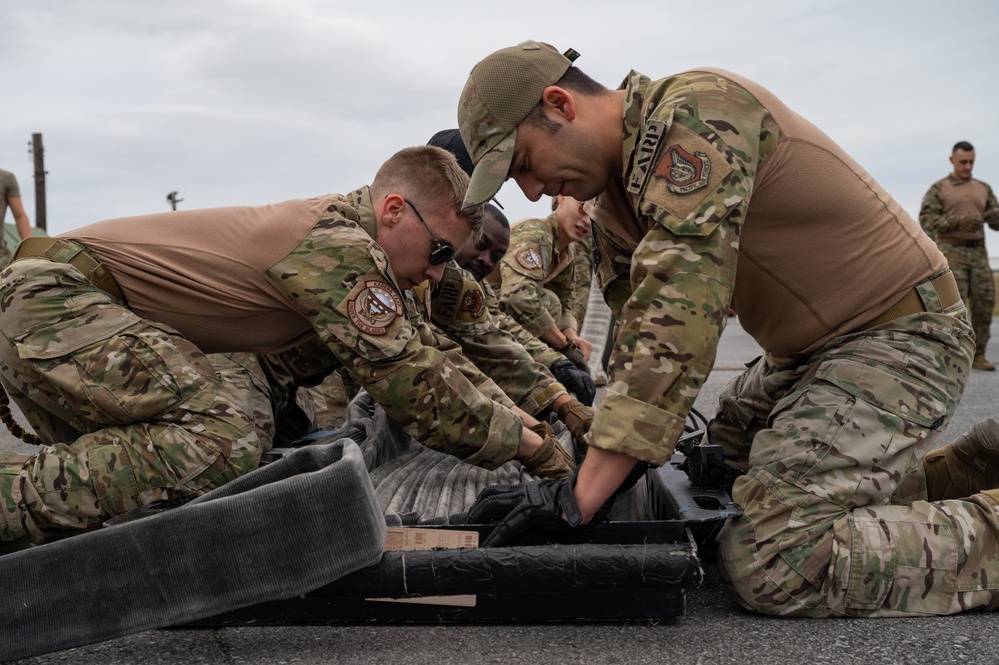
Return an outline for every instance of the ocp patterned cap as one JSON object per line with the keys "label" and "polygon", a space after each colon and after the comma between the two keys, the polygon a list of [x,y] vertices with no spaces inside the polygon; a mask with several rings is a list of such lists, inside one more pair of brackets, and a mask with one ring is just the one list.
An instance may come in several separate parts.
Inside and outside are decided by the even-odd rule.
{"label": "ocp patterned cap", "polygon": [[461,94],[458,110],[458,125],[462,138],[475,166],[465,197],[464,206],[478,205],[492,198],[498,191],[507,177],[513,156],[517,127],[541,100],[544,89],[558,82],[572,64],[571,60],[549,44],[533,41],[525,41],[515,46],[502,49],[491,54],[474,66]]}

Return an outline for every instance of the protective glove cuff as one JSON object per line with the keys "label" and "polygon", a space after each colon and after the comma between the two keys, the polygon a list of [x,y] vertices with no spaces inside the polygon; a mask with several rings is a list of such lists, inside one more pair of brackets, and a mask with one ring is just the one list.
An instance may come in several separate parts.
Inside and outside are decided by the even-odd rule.
{"label": "protective glove cuff", "polygon": [[543,438],[542,444],[534,454],[527,458],[521,460],[521,463],[536,475],[551,478],[564,478],[570,476],[576,469],[575,462],[570,455],[563,450],[549,425],[544,422],[540,422],[536,425],[528,428]]}

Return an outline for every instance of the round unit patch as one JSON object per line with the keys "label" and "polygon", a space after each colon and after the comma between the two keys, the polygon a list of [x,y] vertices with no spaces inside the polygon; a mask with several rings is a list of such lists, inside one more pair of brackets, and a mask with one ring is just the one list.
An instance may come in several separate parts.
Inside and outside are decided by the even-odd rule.
{"label": "round unit patch", "polygon": [[356,327],[367,334],[376,335],[384,335],[391,324],[405,312],[402,301],[395,289],[385,282],[377,281],[366,281],[364,289],[360,291],[354,299],[348,302],[348,316]]}
{"label": "round unit patch", "polygon": [[538,252],[532,248],[528,248],[517,252],[516,259],[521,266],[527,269],[532,270],[541,268],[542,266],[541,258]]}

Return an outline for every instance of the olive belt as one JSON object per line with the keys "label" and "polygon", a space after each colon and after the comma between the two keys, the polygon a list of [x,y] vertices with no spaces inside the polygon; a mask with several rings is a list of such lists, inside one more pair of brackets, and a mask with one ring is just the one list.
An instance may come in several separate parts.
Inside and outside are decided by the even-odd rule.
{"label": "olive belt", "polygon": [[[912,287],[904,296],[885,312],[872,320],[854,330],[854,332],[860,332],[883,325],[898,318],[927,311],[922,299],[916,287]],[[949,308],[960,300],[960,293],[955,279],[951,270],[947,271],[929,280],[929,282],[935,289],[939,298],[942,309]]]}
{"label": "olive belt", "polygon": [[55,262],[68,264],[79,270],[92,285],[104,291],[125,305],[126,299],[110,270],[82,244],[61,238],[43,237],[30,237],[21,242],[11,262],[28,258],[42,258]]}

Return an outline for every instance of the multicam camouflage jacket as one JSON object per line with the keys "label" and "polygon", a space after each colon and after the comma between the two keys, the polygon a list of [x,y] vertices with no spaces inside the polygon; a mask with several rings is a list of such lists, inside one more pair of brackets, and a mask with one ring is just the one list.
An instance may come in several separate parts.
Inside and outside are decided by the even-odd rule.
{"label": "multicam camouflage jacket", "polygon": [[[270,279],[306,317],[343,366],[406,431],[425,444],[443,450],[472,464],[492,468],[514,457],[523,423],[503,403],[502,392],[463,359],[455,345],[439,340],[413,310],[395,284],[386,253],[375,243],[375,217],[367,186],[349,194],[344,202],[336,201],[295,250],[268,270]],[[484,394],[469,377],[480,383],[489,394]]]}
{"label": "multicam camouflage jacket", "polygon": [[[936,239],[956,233],[984,238],[983,224],[987,224],[994,230],[999,230],[999,202],[990,186],[980,180],[959,181],[952,173],[932,184],[922,199],[919,215],[920,224],[930,237]],[[975,213],[969,215],[955,214],[954,205],[947,205],[943,191],[947,185],[954,187],[972,187],[975,191],[968,198],[978,198]]]}
{"label": "multicam camouflage jacket", "polygon": [[625,80],[623,176],[599,197],[594,213],[597,281],[619,324],[609,369],[612,374],[591,430],[591,445],[624,453],[638,459],[662,465],[672,453],[674,442],[682,433],[685,418],[712,367],[718,340],[724,327],[734,287],[739,234],[758,162],[775,144],[777,135],[760,131],[765,112],[747,92],[707,74],[691,73],[655,82],[633,70]]}
{"label": "multicam camouflage jacket", "polygon": [[[425,282],[412,289],[418,306],[429,320],[460,347],[463,354],[483,373],[489,377],[524,411],[536,415],[567,390],[554,379],[547,366],[535,360],[513,334],[501,325],[502,319],[495,318],[488,305],[487,286],[478,282],[472,274],[451,261],[447,266],[440,284],[433,286]],[[539,345],[549,348],[531,335],[527,335]]]}
{"label": "multicam camouflage jacket", "polygon": [[[584,310],[588,291],[580,292],[576,287],[582,278],[575,273],[579,266],[575,261],[576,253],[584,248],[578,243],[571,243],[562,252],[558,252],[558,224],[554,213],[545,219],[527,219],[513,226],[510,236],[510,248],[500,263],[501,284],[499,294],[501,306],[533,335],[539,336],[556,325],[561,331],[570,328],[579,330],[581,322],[574,314]],[[560,313],[557,319],[544,305],[544,290],[550,291],[558,301]]]}

